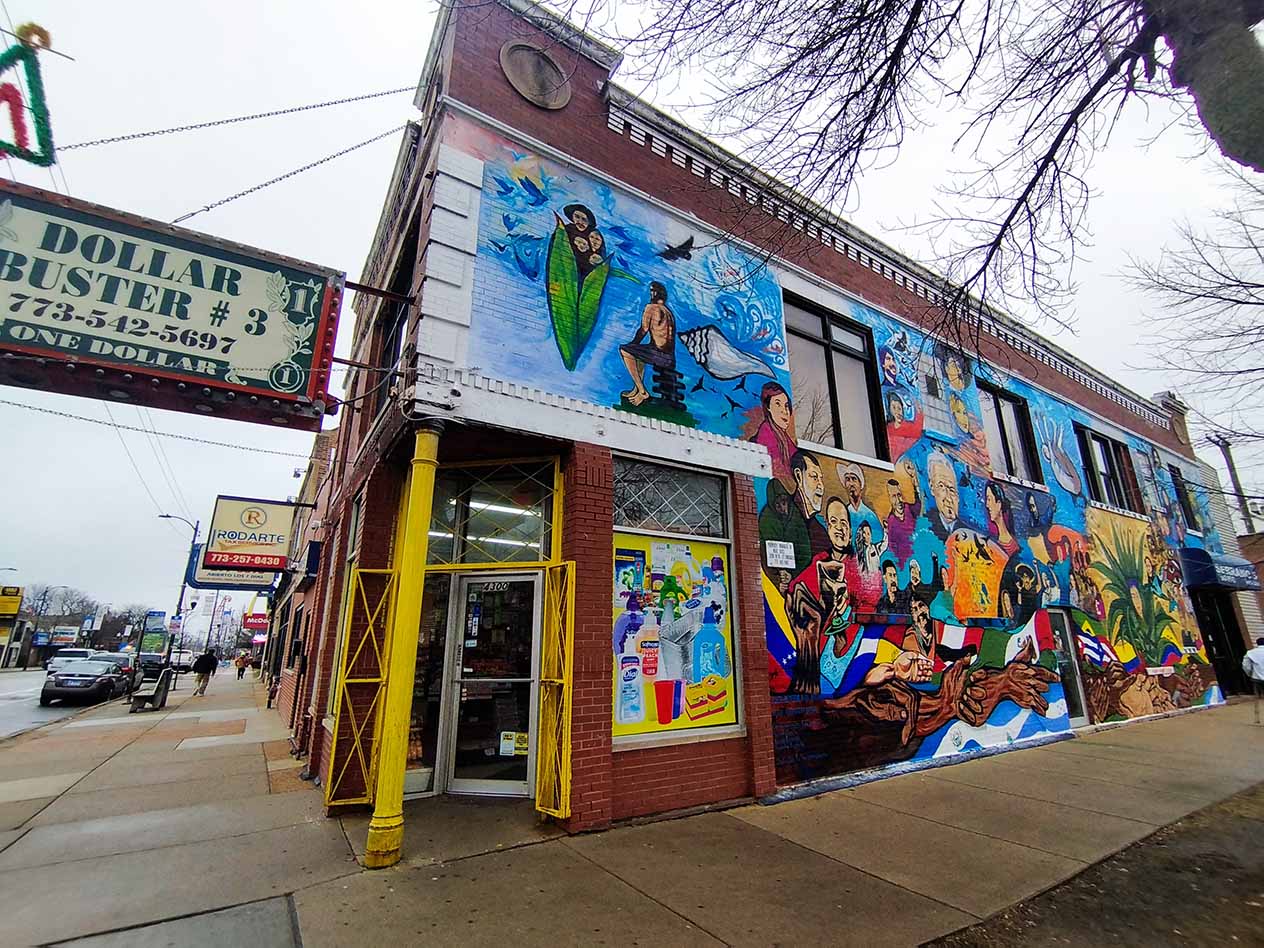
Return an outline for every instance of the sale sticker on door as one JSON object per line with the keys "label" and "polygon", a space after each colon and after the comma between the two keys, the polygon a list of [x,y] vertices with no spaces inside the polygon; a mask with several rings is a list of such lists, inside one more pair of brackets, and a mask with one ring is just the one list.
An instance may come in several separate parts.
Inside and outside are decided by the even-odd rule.
{"label": "sale sticker on door", "polygon": [[203,566],[210,568],[232,568],[251,571],[274,571],[285,568],[296,506],[291,503],[222,495],[217,497],[208,540],[203,551]]}
{"label": "sale sticker on door", "polygon": [[[42,359],[100,367],[92,376],[138,403],[307,428],[316,427],[328,401],[327,386],[343,278],[337,271],[9,182],[0,184],[0,351],[26,357],[34,372]],[[75,373],[51,374],[47,388],[98,397]]]}

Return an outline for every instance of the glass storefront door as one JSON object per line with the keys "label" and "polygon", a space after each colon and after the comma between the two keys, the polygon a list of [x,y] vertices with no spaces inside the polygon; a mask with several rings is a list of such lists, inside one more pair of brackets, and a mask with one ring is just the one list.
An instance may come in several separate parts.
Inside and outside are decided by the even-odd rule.
{"label": "glass storefront door", "polygon": [[462,575],[452,581],[458,584],[449,631],[452,638],[451,693],[446,761],[447,785],[453,792],[529,796],[533,785],[536,735],[538,664],[538,639],[541,582],[538,573]]}
{"label": "glass storefront door", "polygon": [[1049,609],[1048,615],[1055,639],[1055,652],[1070,723],[1073,728],[1085,726],[1088,722],[1085,700],[1080,676],[1077,656],[1078,652],[1071,620],[1067,612],[1059,609]]}
{"label": "glass storefront door", "polygon": [[445,668],[450,610],[450,597],[454,579],[450,574],[436,573],[427,576],[423,588],[422,611],[417,648],[405,778],[405,794],[423,793],[436,789],[435,776],[437,771],[441,721],[443,717],[444,682],[449,677]]}

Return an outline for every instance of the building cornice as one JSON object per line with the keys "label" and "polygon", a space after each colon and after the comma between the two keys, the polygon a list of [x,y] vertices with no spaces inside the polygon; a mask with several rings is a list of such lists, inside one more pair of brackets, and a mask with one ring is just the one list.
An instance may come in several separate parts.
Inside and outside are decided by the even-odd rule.
{"label": "building cornice", "polygon": [[[606,85],[609,129],[643,147],[648,140],[653,154],[691,172],[699,178],[742,199],[800,231],[810,238],[853,260],[935,306],[944,302],[949,288],[944,278],[855,226],[613,83]],[[1155,402],[1130,390],[996,308],[975,303],[982,332],[1116,404],[1160,429],[1171,430],[1170,416]]]}

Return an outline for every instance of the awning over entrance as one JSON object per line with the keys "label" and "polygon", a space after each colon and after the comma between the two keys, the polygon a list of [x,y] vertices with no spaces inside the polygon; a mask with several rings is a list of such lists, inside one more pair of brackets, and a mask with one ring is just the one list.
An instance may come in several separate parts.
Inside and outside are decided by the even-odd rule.
{"label": "awning over entrance", "polygon": [[1186,586],[1190,588],[1211,587],[1234,590],[1259,590],[1261,586],[1254,565],[1244,558],[1226,554],[1214,554],[1202,549],[1186,547],[1180,550]]}

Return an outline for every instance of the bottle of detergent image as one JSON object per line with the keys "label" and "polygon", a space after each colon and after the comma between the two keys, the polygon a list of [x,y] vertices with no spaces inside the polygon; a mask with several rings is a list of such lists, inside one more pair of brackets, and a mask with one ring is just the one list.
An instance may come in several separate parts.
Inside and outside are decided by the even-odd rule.
{"label": "bottle of detergent image", "polygon": [[645,703],[642,683],[641,660],[636,651],[636,643],[634,637],[628,637],[625,641],[624,650],[619,660],[619,685],[616,717],[619,724],[636,724],[644,721]]}
{"label": "bottle of detergent image", "polygon": [[660,643],[659,628],[651,612],[636,638],[636,646],[641,662],[641,671],[643,679],[652,680],[658,677],[659,671]]}
{"label": "bottle of detergent image", "polygon": [[714,611],[711,606],[706,606],[702,624],[694,639],[693,646],[693,680],[697,682],[712,674],[723,678],[729,675],[729,666],[726,645],[716,622]]}

